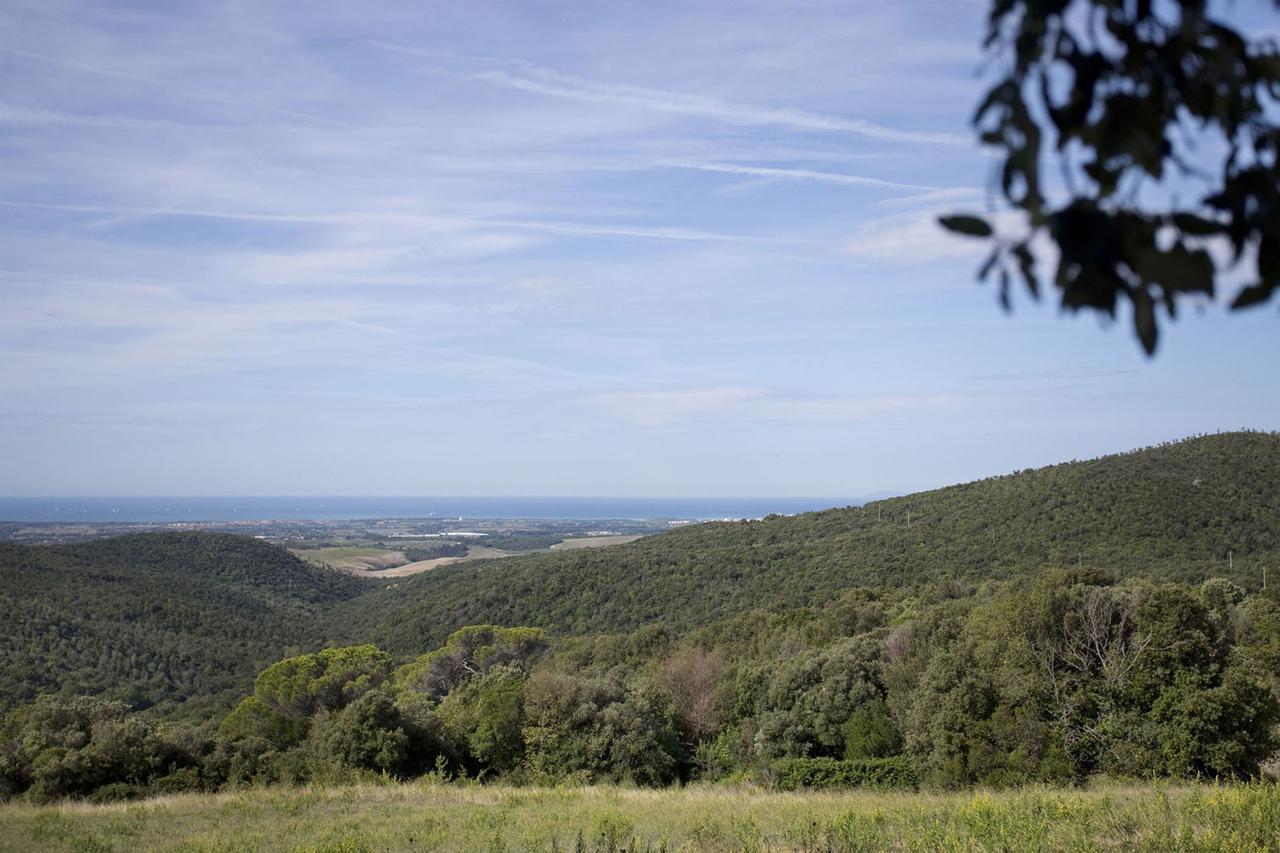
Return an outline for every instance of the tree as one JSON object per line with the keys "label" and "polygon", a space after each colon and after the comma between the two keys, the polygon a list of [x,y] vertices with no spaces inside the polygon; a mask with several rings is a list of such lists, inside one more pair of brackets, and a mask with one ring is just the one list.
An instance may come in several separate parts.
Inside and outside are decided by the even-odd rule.
{"label": "tree", "polygon": [[725,665],[721,654],[696,647],[672,656],[658,666],[659,680],[670,696],[677,717],[690,742],[695,744],[713,734],[718,727],[716,716],[716,693],[720,676]]}
{"label": "tree", "polygon": [[400,690],[420,692],[438,702],[459,685],[496,667],[510,666],[524,673],[550,645],[542,629],[519,627],[507,628],[491,625],[475,625],[461,628],[450,635],[445,646],[420,657],[396,671],[395,680]]}
{"label": "tree", "polygon": [[518,765],[525,749],[521,731],[523,713],[524,673],[513,664],[495,666],[483,674],[471,678],[454,688],[439,704],[437,712],[451,738],[463,746],[473,760],[477,770],[487,770],[499,774],[513,771]]}
{"label": "tree", "polygon": [[[1251,41],[1210,14],[1206,0],[993,0],[984,45],[1003,72],[978,106],[973,121],[983,143],[999,151],[999,192],[1020,222],[1015,228],[974,215],[943,216],[941,224],[952,231],[992,241],[993,247],[978,276],[998,278],[1002,303],[1008,308],[1011,282],[1019,276],[1035,298],[1042,290],[1037,265],[1050,242],[1058,255],[1053,281],[1065,310],[1092,309],[1112,317],[1126,299],[1132,306],[1136,335],[1149,355],[1157,346],[1157,308],[1162,305],[1170,318],[1187,298],[1215,296],[1217,277],[1234,266],[1249,277],[1230,307],[1240,309],[1268,302],[1280,284],[1280,50],[1272,40]],[[1053,172],[1042,171],[1042,153],[1056,151],[1063,187],[1049,187]],[[1192,182],[1194,199],[1187,204],[1182,180]]]}
{"label": "tree", "polygon": [[260,673],[255,682],[255,697],[285,717],[310,716],[318,711],[340,709],[381,684],[390,676],[390,656],[372,645],[325,649],[318,653],[298,656],[282,660]]}
{"label": "tree", "polygon": [[409,768],[412,741],[390,694],[381,690],[373,690],[363,695],[340,711],[318,718],[311,731],[312,748],[317,756],[344,767],[366,769],[398,774]]}

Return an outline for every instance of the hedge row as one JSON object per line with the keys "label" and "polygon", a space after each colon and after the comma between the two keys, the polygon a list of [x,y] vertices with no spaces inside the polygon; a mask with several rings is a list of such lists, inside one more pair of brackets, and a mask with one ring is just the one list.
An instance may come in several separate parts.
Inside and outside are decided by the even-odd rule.
{"label": "hedge row", "polygon": [[784,790],[795,790],[805,788],[832,788],[865,787],[913,789],[918,786],[918,777],[908,760],[902,756],[878,759],[840,760],[829,758],[800,758],[780,760],[773,765],[775,787]]}

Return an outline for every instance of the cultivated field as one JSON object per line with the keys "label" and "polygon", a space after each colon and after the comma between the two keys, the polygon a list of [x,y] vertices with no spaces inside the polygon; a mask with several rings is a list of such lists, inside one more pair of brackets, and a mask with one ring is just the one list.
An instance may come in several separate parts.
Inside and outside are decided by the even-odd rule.
{"label": "cultivated field", "polygon": [[483,559],[494,559],[515,556],[512,552],[505,551],[491,547],[470,545],[465,556],[442,557],[408,563],[376,572],[376,577],[401,577],[431,570],[438,567],[455,563]]}
{"label": "cultivated field", "polygon": [[1274,783],[1221,787],[1203,785],[1106,787],[1080,791],[1033,789],[1000,793],[913,794],[868,792],[787,794],[750,788],[696,787],[655,791],[608,787],[526,788],[428,783],[411,785],[368,785],[321,789],[258,789],[215,795],[178,795],[129,804],[36,806],[21,804],[0,805],[0,851],[64,850],[313,851],[452,850],[704,850],[709,851],[1036,850],[1271,851],[1280,849],[1280,793]]}
{"label": "cultivated field", "polygon": [[513,556],[512,552],[480,545],[470,545],[465,556],[450,556],[410,562],[402,551],[353,546],[291,550],[295,555],[310,562],[347,572],[356,576],[384,578],[409,576],[452,563],[483,559],[492,559]]}
{"label": "cultivated field", "polygon": [[359,575],[371,572],[382,572],[387,569],[404,565],[409,562],[405,554],[401,551],[357,546],[339,546],[341,547],[320,548],[290,551],[295,555],[307,561]]}
{"label": "cultivated field", "polygon": [[582,548],[603,547],[631,542],[643,537],[636,535],[610,535],[608,536],[594,536],[571,538],[566,539],[561,542],[551,546],[551,550],[568,550]]}

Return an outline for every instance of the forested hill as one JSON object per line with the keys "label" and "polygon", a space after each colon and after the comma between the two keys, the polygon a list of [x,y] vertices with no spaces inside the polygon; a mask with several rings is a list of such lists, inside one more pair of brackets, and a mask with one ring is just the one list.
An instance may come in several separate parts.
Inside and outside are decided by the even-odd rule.
{"label": "forested hill", "polygon": [[170,716],[202,717],[224,709],[266,665],[291,653],[332,643],[376,643],[399,655],[416,654],[439,645],[457,627],[485,623],[537,626],[564,633],[612,633],[660,622],[682,631],[759,607],[823,605],[853,586],[905,586],[948,578],[975,581],[1079,564],[1120,577],[1137,574],[1194,581],[1216,574],[1256,589],[1264,563],[1280,583],[1280,436],[1260,432],[1209,436],[1092,461],[1068,463],[850,508],[761,521],[695,525],[617,547],[563,551],[445,567],[389,584],[368,582],[313,567],[275,546],[243,537],[204,533],[141,534],[64,546],[0,546],[0,708],[52,691],[106,695]]}
{"label": "forested hill", "polygon": [[978,580],[1079,564],[1121,577],[1134,574],[1195,581],[1212,575],[1230,576],[1250,589],[1258,585],[1262,565],[1270,560],[1276,582],[1280,577],[1280,434],[1250,432],[1212,435],[1089,461],[1066,463],[848,508],[759,521],[697,525],[613,548],[570,551],[449,567],[401,581],[397,588],[372,592],[336,608],[329,633],[406,652],[437,645],[454,627],[479,623],[539,626],[570,633],[621,631],[656,621],[688,629],[755,606],[821,604],[851,586],[904,585],[950,578]]}
{"label": "forested hill", "polygon": [[321,609],[368,589],[368,584],[336,572],[315,568],[277,547],[245,537],[205,533],[136,534],[63,546],[0,546],[0,707],[24,701],[41,692],[93,693],[124,699],[139,708],[160,704],[159,711],[200,717],[206,707],[219,709],[250,684],[255,673],[286,652],[315,644],[312,626]]}

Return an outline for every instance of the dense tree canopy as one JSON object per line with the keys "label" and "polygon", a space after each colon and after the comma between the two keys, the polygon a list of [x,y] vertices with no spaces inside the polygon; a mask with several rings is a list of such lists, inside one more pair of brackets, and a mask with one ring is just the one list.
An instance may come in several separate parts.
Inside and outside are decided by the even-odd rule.
{"label": "dense tree canopy", "polygon": [[[0,549],[6,687],[17,694],[0,720],[0,796],[112,798],[260,783],[323,783],[371,776],[501,779],[512,782],[603,781],[658,785],[690,780],[753,780],[783,787],[856,785],[952,787],[1081,782],[1094,775],[1225,778],[1252,777],[1273,752],[1280,707],[1280,609],[1274,580],[1261,590],[1261,569],[1280,555],[1280,436],[1236,432],[1085,462],[1074,462],[852,508],[759,521],[698,525],[624,545],[454,567],[373,590],[255,540],[218,535],[132,536],[69,547]],[[138,701],[150,695],[188,697],[188,703]]]}
{"label": "dense tree canopy", "polygon": [[205,790],[258,782],[330,782],[370,776],[502,779],[509,782],[606,781],[655,786],[682,780],[754,780],[781,787],[871,785],[897,787],[1013,786],[1030,782],[1079,783],[1093,776],[1235,779],[1254,776],[1277,745],[1274,734],[1280,715],[1273,661],[1280,638],[1277,600],[1215,578],[1198,586],[1133,579],[1118,583],[1086,569],[973,586],[952,582],[908,588],[854,589],[822,607],[772,611],[755,610],[682,634],[651,626],[626,634],[555,638],[524,628],[467,627],[392,674],[387,654],[367,644],[289,658],[264,669],[255,688],[210,734],[188,732],[131,714],[123,704],[88,698],[45,697],[0,719],[0,795],[117,797],[172,790]]}
{"label": "dense tree canopy", "polygon": [[[694,525],[617,547],[573,550],[454,566],[384,585],[307,565],[282,549],[248,538],[207,534],[148,534],[53,547],[0,546],[0,705],[11,708],[42,693],[89,694],[120,700],[157,718],[201,720],[224,714],[252,689],[255,675],[285,657],[260,700],[281,709],[338,711],[365,689],[347,686],[347,673],[325,645],[374,643],[394,656],[399,669],[370,657],[378,673],[370,690],[389,677],[397,689],[409,685],[436,703],[460,681],[499,665],[528,671],[547,649],[548,634],[618,633],[656,624],[686,632],[755,608],[812,606],[837,601],[851,587],[911,587],[929,583],[1032,576],[1048,568],[1097,569],[1117,578],[1139,576],[1196,583],[1220,574],[1247,591],[1260,587],[1262,569],[1280,557],[1280,437],[1261,432],[1211,436],[1091,461],[1068,463],[850,508],[756,521]],[[704,685],[726,661],[692,650],[671,660],[655,677],[676,698],[677,726],[686,740],[716,722]],[[864,602],[844,600],[839,611],[851,632],[880,628],[884,613]],[[344,696],[314,682],[314,670],[328,672]]]}
{"label": "dense tree canopy", "polygon": [[310,566],[282,549],[251,538],[211,533],[154,533],[56,546],[0,545],[0,707],[32,699],[37,693],[53,691],[98,694],[161,713],[199,718],[225,710],[265,665],[293,651],[319,647],[313,629],[320,610],[368,590],[371,586],[347,575]]}
{"label": "dense tree canopy", "polygon": [[351,642],[373,641],[398,654],[440,643],[457,626],[485,622],[532,625],[563,633],[613,632],[658,622],[686,630],[760,605],[803,606],[834,600],[852,586],[909,585],[934,580],[1000,578],[1080,565],[1118,576],[1140,575],[1197,582],[1230,572],[1241,587],[1258,587],[1262,568],[1280,552],[1280,437],[1263,433],[1237,433],[1210,436],[1096,460],[1067,463],[849,508],[748,522],[723,522],[691,526],[614,548],[578,550],[445,567],[334,606],[328,635]]}

